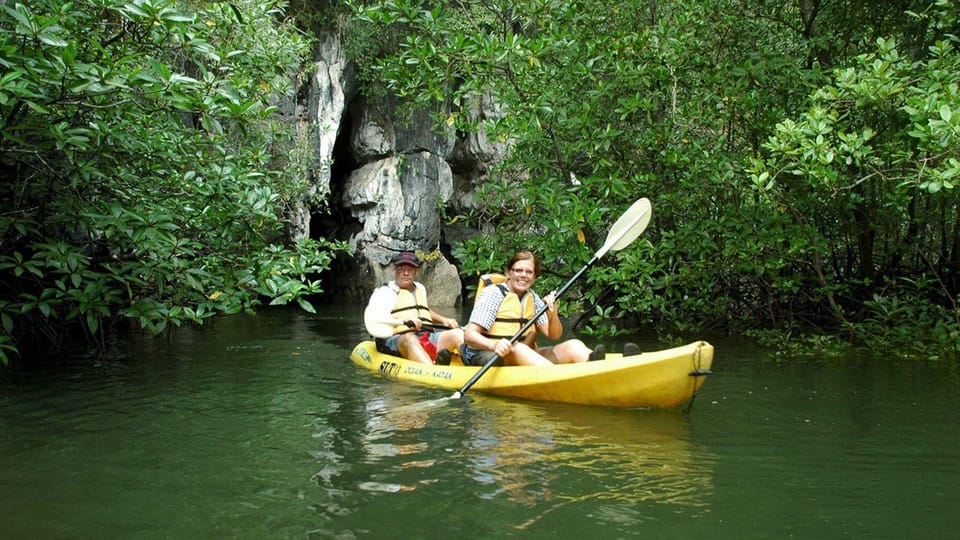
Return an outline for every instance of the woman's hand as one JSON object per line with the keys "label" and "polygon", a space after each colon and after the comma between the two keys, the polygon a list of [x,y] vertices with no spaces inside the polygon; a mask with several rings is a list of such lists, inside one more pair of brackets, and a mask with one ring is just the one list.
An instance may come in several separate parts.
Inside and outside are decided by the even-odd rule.
{"label": "woman's hand", "polygon": [[493,350],[497,355],[502,358],[509,354],[512,350],[513,346],[511,342],[507,339],[501,339],[495,343]]}
{"label": "woman's hand", "polygon": [[543,300],[547,307],[548,312],[555,313],[557,312],[556,303],[557,300],[556,295],[556,291],[552,291],[543,298]]}

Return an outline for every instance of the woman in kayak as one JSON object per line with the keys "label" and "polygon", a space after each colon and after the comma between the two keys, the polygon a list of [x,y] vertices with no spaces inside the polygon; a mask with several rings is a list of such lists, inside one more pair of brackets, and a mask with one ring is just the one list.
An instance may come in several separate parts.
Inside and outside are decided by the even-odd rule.
{"label": "woman in kayak", "polygon": [[[461,348],[463,363],[469,365],[485,365],[493,355],[499,356],[503,365],[545,365],[565,363],[575,363],[604,359],[606,353],[603,345],[599,345],[592,351],[579,339],[566,340],[551,347],[536,347],[536,336],[538,332],[553,341],[562,338],[563,326],[557,311],[555,291],[542,298],[531,288],[541,272],[539,261],[531,251],[519,251],[512,256],[506,266],[506,281],[483,289],[477,298],[468,323],[464,330],[464,344]],[[546,310],[526,333],[511,344],[511,339],[546,304]]]}

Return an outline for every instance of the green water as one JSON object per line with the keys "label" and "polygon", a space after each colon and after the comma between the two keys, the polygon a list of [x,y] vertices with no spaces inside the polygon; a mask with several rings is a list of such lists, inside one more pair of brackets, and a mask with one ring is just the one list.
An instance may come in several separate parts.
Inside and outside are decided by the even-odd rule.
{"label": "green water", "polygon": [[713,372],[690,412],[626,410],[511,401],[470,393],[462,400],[439,400],[450,392],[388,382],[351,365],[348,352],[362,335],[359,308],[310,314],[284,310],[222,320],[206,331],[185,329],[163,339],[124,338],[117,343],[106,361],[92,365],[0,374],[0,538],[318,538],[331,539],[452,538],[958,538],[954,512],[960,500],[958,368],[949,366],[856,359],[840,363],[776,363],[744,341],[718,340]]}

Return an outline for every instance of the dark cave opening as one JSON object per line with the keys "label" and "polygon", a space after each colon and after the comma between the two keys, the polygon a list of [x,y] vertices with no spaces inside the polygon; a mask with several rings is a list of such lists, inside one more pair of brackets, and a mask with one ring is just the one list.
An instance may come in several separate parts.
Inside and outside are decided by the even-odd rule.
{"label": "dark cave opening", "polygon": [[[352,216],[350,211],[342,205],[346,182],[351,173],[361,165],[355,158],[351,150],[350,141],[354,123],[351,103],[347,107],[341,120],[338,134],[331,154],[329,193],[325,206],[312,209],[309,236],[313,239],[322,239],[346,241],[362,229],[363,225],[360,221]],[[333,302],[340,302],[356,294],[356,263],[348,253],[341,253],[332,261],[330,269],[320,276],[325,293],[318,298],[310,299],[319,304]]]}

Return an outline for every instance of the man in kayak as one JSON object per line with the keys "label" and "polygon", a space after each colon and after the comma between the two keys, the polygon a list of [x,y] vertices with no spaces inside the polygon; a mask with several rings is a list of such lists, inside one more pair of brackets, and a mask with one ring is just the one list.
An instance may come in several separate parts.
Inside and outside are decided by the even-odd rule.
{"label": "man in kayak", "polygon": [[[599,345],[592,351],[579,339],[566,340],[551,347],[537,347],[536,342],[537,331],[553,341],[561,338],[563,333],[563,326],[557,311],[555,293],[552,292],[542,299],[531,287],[540,273],[540,265],[533,252],[521,251],[512,256],[506,266],[506,281],[483,289],[477,299],[464,332],[465,345],[461,347],[463,363],[469,365],[484,365],[495,353],[501,360],[503,365],[546,365],[562,363],[575,363],[605,359],[606,352],[603,345]],[[528,332],[513,343],[509,340],[546,304],[547,310]]]}
{"label": "man in kayak", "polygon": [[418,257],[413,252],[401,252],[393,258],[395,280],[382,285],[373,291],[364,313],[364,321],[368,332],[376,339],[377,351],[426,364],[440,363],[449,364],[451,351],[456,350],[463,342],[463,332],[456,320],[441,315],[429,307],[426,288],[423,284],[416,281],[420,264]]}

